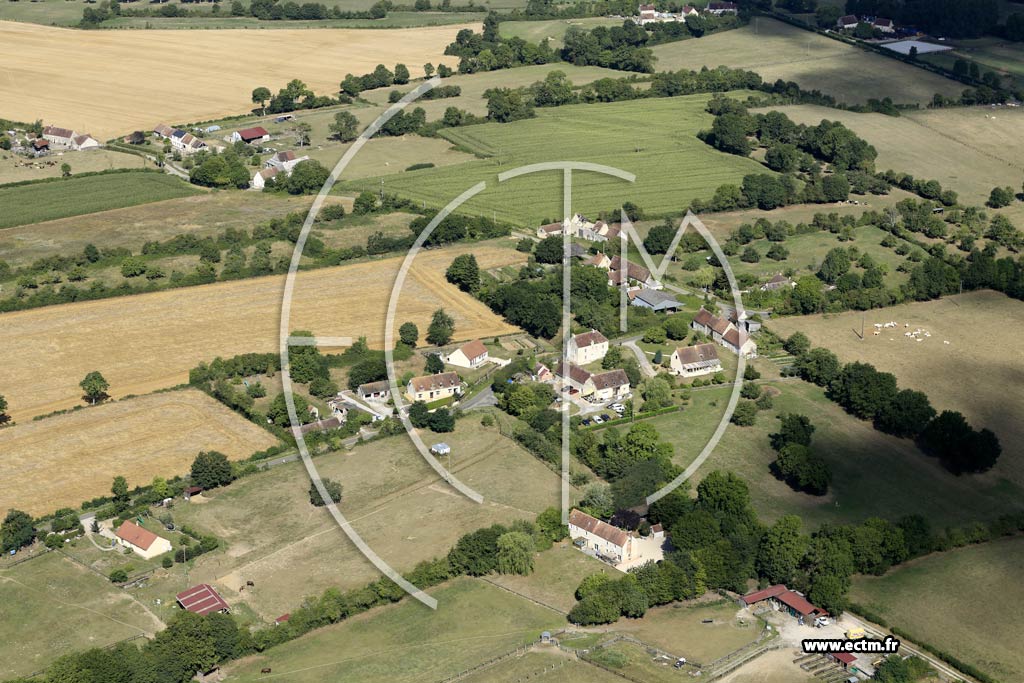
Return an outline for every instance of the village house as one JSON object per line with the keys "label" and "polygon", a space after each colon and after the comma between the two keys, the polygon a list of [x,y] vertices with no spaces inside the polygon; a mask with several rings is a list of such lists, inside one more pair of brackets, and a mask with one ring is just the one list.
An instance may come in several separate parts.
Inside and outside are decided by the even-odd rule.
{"label": "village house", "polygon": [[588,387],[592,387],[592,391],[585,391],[584,395],[589,401],[597,403],[604,403],[626,399],[630,394],[630,382],[624,370],[620,369],[614,369],[605,372],[592,375]]}
{"label": "village house", "polygon": [[583,265],[587,265],[597,267],[606,270],[610,269],[611,260],[607,255],[599,251],[599,252],[583,262]]}
{"label": "village house", "polygon": [[95,139],[89,134],[84,134],[82,135],[77,135],[72,139],[71,146],[73,150],[80,151],[84,151],[92,149],[97,149],[101,147],[100,142]]}
{"label": "village house", "polygon": [[550,369],[545,364],[538,362],[535,366],[533,372],[533,380],[539,382],[548,382],[553,380],[553,375]]}
{"label": "village house", "polygon": [[860,21],[856,15],[846,15],[838,18],[836,25],[839,30],[854,30]]}
{"label": "village house", "polygon": [[175,130],[170,137],[172,148],[178,151],[183,155],[187,155],[192,154],[207,147],[206,143],[199,138],[191,134],[181,130]]}
{"label": "village house", "polygon": [[730,15],[734,15],[738,14],[738,5],[733,2],[710,2],[707,6],[707,12],[715,16]]}
{"label": "village house", "polygon": [[709,312],[702,307],[691,322],[691,328],[710,337],[715,341],[736,354],[741,354],[749,359],[757,356],[757,346],[745,331],[741,332],[734,324]]}
{"label": "village house", "polygon": [[568,526],[570,536],[577,547],[615,564],[631,561],[639,558],[635,556],[633,538],[629,532],[599,520],[577,509],[573,509],[569,515]]}
{"label": "village house", "polygon": [[77,135],[75,131],[53,126],[47,126],[43,128],[42,136],[49,144],[51,148],[57,147],[62,148],[72,148],[73,140]]}
{"label": "village house", "polygon": [[537,238],[544,239],[551,236],[557,236],[562,234],[563,223],[553,223],[542,225],[537,229]]}
{"label": "village house", "polygon": [[585,365],[602,360],[608,352],[609,341],[603,334],[596,330],[573,336],[567,343],[567,357],[572,364]]}
{"label": "village house", "polygon": [[603,221],[592,222],[582,215],[578,213],[560,222],[541,225],[537,230],[537,237],[542,239],[552,236],[556,236],[565,234],[592,242],[606,242],[610,239],[618,237],[620,230],[620,225],[611,225]]}
{"label": "village house", "polygon": [[760,287],[761,291],[774,291],[787,288],[791,288],[795,286],[795,283],[789,278],[779,273],[774,276],[768,281]]}
{"label": "village house", "polygon": [[624,269],[621,257],[617,255],[611,259],[609,266],[609,286],[637,286],[655,290],[662,290],[662,284],[654,278],[648,269],[632,261],[627,261]]}
{"label": "village house", "polygon": [[480,340],[474,340],[463,345],[442,359],[445,363],[459,367],[474,369],[479,367],[488,362],[489,355],[487,349]]}
{"label": "village house", "polygon": [[201,615],[205,615],[216,612],[227,613],[231,610],[228,605],[212,586],[208,584],[198,584],[176,595],[177,603],[185,610]]}
{"label": "village house", "polygon": [[50,149],[50,142],[42,138],[37,138],[32,141],[32,149],[34,156],[38,157],[49,153]]}
{"label": "village house", "polygon": [[390,396],[390,383],[386,380],[362,384],[357,387],[357,394],[361,400],[387,400]]}
{"label": "village house", "polygon": [[670,357],[670,366],[673,373],[683,377],[694,377],[718,372],[723,369],[715,345],[710,343],[705,343],[686,347],[677,348]]}
{"label": "village house", "polygon": [[155,135],[162,139],[169,139],[173,133],[174,133],[175,129],[165,124],[159,124],[154,127],[153,131]]}
{"label": "village house", "polygon": [[675,313],[678,309],[684,307],[682,303],[676,300],[673,296],[662,291],[643,288],[628,292],[628,296],[631,305],[649,309],[658,312]]}
{"label": "village house", "polygon": [[275,168],[280,171],[291,172],[297,164],[310,159],[307,154],[297,158],[295,151],[287,150],[289,151],[278,152],[264,162],[265,169]]}
{"label": "village house", "polygon": [[462,382],[456,372],[444,372],[436,374],[411,378],[407,386],[406,397],[412,401],[418,401],[431,402],[458,396],[462,390]]}
{"label": "village house", "polygon": [[567,368],[565,364],[560,362],[554,374],[565,381],[570,388],[572,395],[577,395],[592,403],[607,403],[628,398],[631,389],[628,377],[623,369],[615,369],[600,373],[591,373],[582,367],[570,362]]}
{"label": "village house", "polygon": [[269,141],[270,137],[270,133],[262,127],[257,126],[236,131],[231,134],[228,138],[228,142],[236,142],[241,141],[250,144]]}
{"label": "village house", "polygon": [[885,34],[891,34],[895,33],[895,26],[893,21],[887,18],[877,17],[872,23],[872,28],[876,29]]}
{"label": "village house", "polygon": [[255,190],[263,190],[266,186],[267,181],[277,177],[279,172],[279,168],[271,167],[262,169],[256,172],[250,182],[250,187]]}
{"label": "village house", "polygon": [[786,612],[803,623],[813,625],[815,619],[829,617],[828,612],[811,604],[803,595],[795,591],[789,590],[784,584],[777,584],[767,588],[744,595],[741,599],[741,603],[747,607],[766,601],[774,610]]}
{"label": "village house", "polygon": [[117,543],[123,547],[130,549],[144,559],[150,559],[171,551],[172,546],[170,541],[129,520],[125,520],[116,532]]}

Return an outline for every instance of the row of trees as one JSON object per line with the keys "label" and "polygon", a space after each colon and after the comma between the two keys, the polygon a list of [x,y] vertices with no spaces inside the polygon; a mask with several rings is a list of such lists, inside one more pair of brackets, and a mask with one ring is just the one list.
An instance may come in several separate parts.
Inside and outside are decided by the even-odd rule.
{"label": "row of trees", "polygon": [[786,350],[795,355],[794,370],[801,378],[827,388],[826,395],[856,417],[872,421],[877,429],[904,438],[915,438],[926,453],[938,458],[947,469],[956,474],[985,472],[994,466],[1001,452],[1001,446],[995,434],[988,429],[974,430],[960,412],[944,411],[938,415],[925,393],[908,389],[899,390],[895,376],[890,373],[880,372],[870,364],[858,362],[841,365],[835,354],[825,348],[811,348],[806,336],[796,332],[785,343]]}

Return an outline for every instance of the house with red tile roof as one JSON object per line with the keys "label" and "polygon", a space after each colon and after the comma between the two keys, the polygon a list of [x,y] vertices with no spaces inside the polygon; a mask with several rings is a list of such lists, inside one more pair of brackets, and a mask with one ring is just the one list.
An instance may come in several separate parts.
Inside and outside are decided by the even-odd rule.
{"label": "house with red tile roof", "polygon": [[136,554],[146,559],[151,559],[172,550],[171,542],[127,519],[121,525],[115,534],[118,544],[125,548],[131,549]]}

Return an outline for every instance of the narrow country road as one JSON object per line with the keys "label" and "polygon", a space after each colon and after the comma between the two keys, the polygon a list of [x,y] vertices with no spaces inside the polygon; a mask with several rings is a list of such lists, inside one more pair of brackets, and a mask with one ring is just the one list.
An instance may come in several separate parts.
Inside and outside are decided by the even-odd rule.
{"label": "narrow country road", "polygon": [[621,346],[630,349],[636,357],[640,366],[642,373],[647,377],[656,377],[657,371],[651,363],[646,354],[636,343],[639,337],[634,337],[621,342]]}
{"label": "narrow country road", "polygon": [[476,395],[464,402],[460,404],[461,410],[466,411],[478,408],[497,406],[497,399],[494,394],[492,388],[488,386]]}

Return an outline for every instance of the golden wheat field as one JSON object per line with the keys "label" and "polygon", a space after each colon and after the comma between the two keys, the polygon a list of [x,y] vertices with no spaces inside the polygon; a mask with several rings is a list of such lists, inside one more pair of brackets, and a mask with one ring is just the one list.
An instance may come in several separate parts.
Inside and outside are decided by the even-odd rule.
{"label": "golden wheat field", "polygon": [[[274,276],[17,312],[0,316],[0,366],[4,367],[3,388],[13,419],[20,420],[81,404],[79,382],[91,370],[100,370],[111,385],[110,395],[142,394],[188,381],[188,370],[204,360],[248,352],[276,352],[285,277]],[[303,272],[295,284],[290,328],[309,330],[320,336],[366,336],[371,345],[382,346],[388,298],[402,260],[395,258]],[[426,251],[418,256],[402,290],[395,326],[412,319],[424,335],[432,312],[441,306],[455,319],[457,340],[505,334],[515,330],[481,303],[446,282],[443,273],[456,254],[471,249],[483,269],[523,262],[525,255],[497,244]]]}
{"label": "golden wheat field", "polygon": [[0,430],[0,451],[3,455],[3,469],[8,485],[0,487],[0,510],[18,508],[33,514],[43,514],[64,506],[73,507],[107,491],[114,476],[124,475],[131,486],[150,482],[153,477],[184,473],[199,450],[217,450],[233,458],[241,458],[274,445],[277,441],[270,433],[251,423],[198,390],[185,389],[122,400],[38,421],[30,421]]}
{"label": "golden wheat field", "polygon": [[107,139],[136,130],[147,130],[162,122],[179,123],[207,120],[246,112],[252,107],[251,92],[260,85],[275,91],[294,78],[301,79],[318,94],[334,94],[346,73],[370,73],[379,62],[391,68],[397,63],[406,63],[413,76],[421,76],[423,63],[452,63],[452,58],[443,58],[443,50],[464,25],[395,29],[283,29],[270,31],[208,30],[84,31],[0,21],[0,117],[31,122],[41,118],[47,123],[73,129]]}

